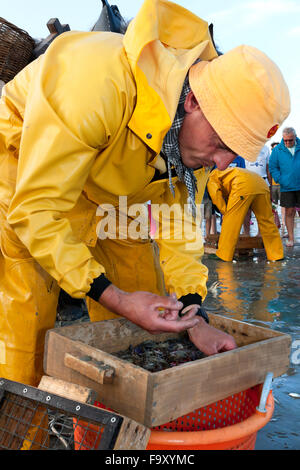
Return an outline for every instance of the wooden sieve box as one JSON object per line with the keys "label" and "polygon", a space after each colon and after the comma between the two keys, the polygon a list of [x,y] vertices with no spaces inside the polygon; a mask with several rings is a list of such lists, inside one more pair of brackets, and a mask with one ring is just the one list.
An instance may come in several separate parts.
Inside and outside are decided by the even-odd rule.
{"label": "wooden sieve box", "polygon": [[47,375],[88,387],[96,391],[98,395],[97,400],[115,411],[143,424],[148,427],[164,424],[197,409],[264,382],[267,373],[272,372],[276,378],[286,372],[289,366],[290,345],[291,340],[289,335],[266,328],[227,318],[220,315],[209,314],[211,325],[232,335],[238,346],[235,350],[229,351],[182,364],[159,372],[150,372],[125,360],[115,357],[111,353],[127,349],[130,345],[134,346],[146,340],[161,341],[182,336],[179,334],[169,334],[151,335],[125,319],[115,319],[92,323],[82,323],[54,329],[47,331],[44,361],[44,368]]}

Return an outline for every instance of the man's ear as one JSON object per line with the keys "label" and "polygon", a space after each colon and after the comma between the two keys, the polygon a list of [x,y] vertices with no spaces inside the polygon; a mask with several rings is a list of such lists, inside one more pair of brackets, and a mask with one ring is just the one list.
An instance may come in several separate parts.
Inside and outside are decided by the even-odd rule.
{"label": "man's ear", "polygon": [[186,113],[192,113],[194,110],[199,109],[199,105],[193,92],[194,91],[190,91],[187,95],[185,100],[184,107]]}

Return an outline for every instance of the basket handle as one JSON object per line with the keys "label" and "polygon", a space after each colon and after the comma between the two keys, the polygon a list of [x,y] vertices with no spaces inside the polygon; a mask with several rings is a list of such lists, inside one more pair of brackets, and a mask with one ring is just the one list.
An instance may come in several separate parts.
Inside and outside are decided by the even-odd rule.
{"label": "basket handle", "polygon": [[268,372],[265,379],[262,390],[259,406],[256,408],[258,412],[262,413],[266,413],[267,411],[266,407],[266,403],[269,393],[272,388],[272,384],[273,374],[274,373]]}
{"label": "basket handle", "polygon": [[96,382],[101,384],[112,383],[114,378],[115,373],[115,369],[101,361],[97,361],[90,356],[84,356],[79,353],[65,353],[64,360],[64,365],[69,368],[87,377]]}

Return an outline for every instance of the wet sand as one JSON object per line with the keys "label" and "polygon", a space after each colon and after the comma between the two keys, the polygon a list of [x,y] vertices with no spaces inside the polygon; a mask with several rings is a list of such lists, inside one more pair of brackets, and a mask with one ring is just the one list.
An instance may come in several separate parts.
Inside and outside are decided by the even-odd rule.
{"label": "wet sand", "polygon": [[[206,254],[202,261],[209,267],[209,291],[204,304],[208,312],[217,313],[233,318],[287,333],[292,337],[292,345],[289,370],[286,374],[273,380],[273,394],[275,401],[275,407],[272,419],[257,435],[256,450],[300,450],[300,398],[295,398],[289,395],[291,393],[300,395],[300,217],[296,217],[295,222],[295,244],[293,248],[286,247],[283,239],[285,255],[284,261],[270,262],[266,259],[264,250],[257,250],[252,257],[230,262],[212,259]],[[256,219],[251,227],[251,235],[257,235]]]}

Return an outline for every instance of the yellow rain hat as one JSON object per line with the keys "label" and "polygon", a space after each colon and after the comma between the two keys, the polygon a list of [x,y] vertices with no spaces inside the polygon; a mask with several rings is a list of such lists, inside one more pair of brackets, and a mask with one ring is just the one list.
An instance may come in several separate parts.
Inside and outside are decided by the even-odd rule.
{"label": "yellow rain hat", "polygon": [[190,67],[189,78],[191,88],[206,118],[224,143],[233,151],[249,161],[255,161],[261,149],[268,139],[272,137],[290,113],[290,97],[288,88],[281,72],[275,63],[261,51],[251,46],[241,45],[209,62],[200,62]]}

